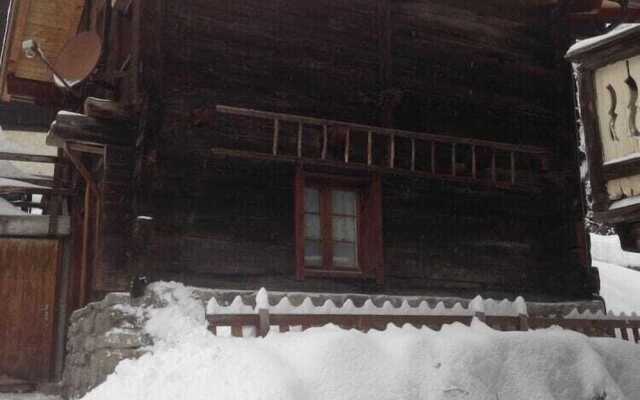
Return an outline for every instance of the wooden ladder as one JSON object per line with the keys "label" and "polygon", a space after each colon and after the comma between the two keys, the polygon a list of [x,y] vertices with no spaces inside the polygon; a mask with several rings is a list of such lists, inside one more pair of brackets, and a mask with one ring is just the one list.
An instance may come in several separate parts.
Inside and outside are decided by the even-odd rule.
{"label": "wooden ladder", "polygon": [[[249,151],[236,148],[216,147],[211,151],[218,155],[260,159],[274,159],[286,161],[304,160],[304,162],[348,168],[367,169],[388,173],[414,175],[451,181],[470,183],[499,188],[530,191],[539,189],[548,168],[551,152],[545,148],[534,146],[508,144],[483,140],[422,133],[286,114],[269,112],[218,105],[215,110],[222,115],[270,121],[272,128],[270,135],[270,151]],[[296,127],[295,138],[295,150],[286,152],[283,148],[287,141],[283,140],[284,124]],[[319,135],[318,152],[308,151],[308,142],[318,142],[317,138],[310,138]],[[338,143],[330,137],[339,137]],[[356,144],[355,135],[360,138]]]}

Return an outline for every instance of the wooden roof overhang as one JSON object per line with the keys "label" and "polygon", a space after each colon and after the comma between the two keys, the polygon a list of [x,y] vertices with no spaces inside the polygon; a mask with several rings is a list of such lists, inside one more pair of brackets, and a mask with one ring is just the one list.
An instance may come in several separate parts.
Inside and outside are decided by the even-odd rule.
{"label": "wooden roof overhang", "polygon": [[59,93],[53,82],[51,73],[41,60],[37,58],[27,58],[24,54],[22,47],[22,42],[29,39],[34,39],[52,64],[56,59],[69,39],[75,36],[84,8],[85,0],[11,0],[7,12],[7,22],[0,61],[0,99],[5,102],[16,100],[28,101],[43,104],[60,104]]}

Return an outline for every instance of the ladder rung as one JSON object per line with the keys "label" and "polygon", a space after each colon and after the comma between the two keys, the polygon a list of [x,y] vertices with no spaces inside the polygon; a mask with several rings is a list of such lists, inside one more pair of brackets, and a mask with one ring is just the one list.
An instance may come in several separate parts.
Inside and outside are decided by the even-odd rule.
{"label": "ladder rung", "polygon": [[367,142],[367,165],[372,165],[372,132],[370,131],[368,131]]}
{"label": "ladder rung", "polygon": [[322,148],[321,157],[324,161],[326,159],[328,142],[328,129],[327,125],[323,125],[323,141]]}
{"label": "ladder rung", "polygon": [[273,142],[272,153],[273,155],[277,155],[278,148],[279,134],[279,121],[278,119],[274,119],[273,136]]}
{"label": "ladder rung", "polygon": [[298,125],[297,145],[297,155],[300,159],[302,156],[302,146],[303,128],[303,124],[300,122]]}
{"label": "ladder rung", "polygon": [[346,131],[345,144],[344,159],[345,163],[349,163],[350,149],[350,137],[351,131],[348,127]]}
{"label": "ladder rung", "polygon": [[413,138],[411,138],[411,171],[415,171],[415,160],[416,156],[415,139]]}
{"label": "ladder rung", "polygon": [[456,175],[456,143],[452,144],[451,167],[451,175],[455,177]]}
{"label": "ladder rung", "polygon": [[395,136],[390,134],[390,138],[389,163],[390,168],[394,168],[395,162]]}

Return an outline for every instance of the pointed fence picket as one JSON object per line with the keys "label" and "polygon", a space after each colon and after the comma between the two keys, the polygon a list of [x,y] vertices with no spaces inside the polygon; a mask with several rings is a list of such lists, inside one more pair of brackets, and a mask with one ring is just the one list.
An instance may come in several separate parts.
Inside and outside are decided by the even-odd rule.
{"label": "pointed fence picket", "polygon": [[354,329],[366,332],[373,330],[384,330],[390,324],[400,327],[408,325],[418,328],[426,327],[437,330],[448,324],[459,323],[470,325],[474,317],[492,328],[501,331],[524,331],[549,328],[555,326],[574,331],[593,337],[607,337],[616,338],[640,344],[640,317],[636,316],[595,314],[573,312],[564,317],[536,316],[528,316],[524,300],[520,297],[514,302],[503,301],[499,302],[477,298],[471,301],[467,307],[462,307],[459,303],[451,307],[445,307],[440,303],[434,307],[429,307],[424,301],[417,306],[411,307],[405,302],[399,307],[393,307],[388,301],[378,308],[369,300],[361,307],[355,307],[349,299],[339,308],[329,299],[323,306],[314,307],[309,297],[298,307],[293,307],[285,296],[276,306],[270,306],[266,292],[261,290],[256,297],[256,307],[245,305],[238,296],[230,306],[221,306],[212,298],[206,315],[210,331],[215,334],[229,333],[233,337],[253,336],[264,337],[270,332],[304,331],[310,328],[332,324],[345,329]]}

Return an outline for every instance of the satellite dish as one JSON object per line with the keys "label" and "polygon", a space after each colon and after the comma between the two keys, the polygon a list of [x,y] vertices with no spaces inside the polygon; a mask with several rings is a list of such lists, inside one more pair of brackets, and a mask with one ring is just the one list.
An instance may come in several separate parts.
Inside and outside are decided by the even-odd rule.
{"label": "satellite dish", "polygon": [[54,81],[59,87],[63,87],[67,86],[71,87],[85,80],[94,69],[99,61],[101,53],[102,43],[100,38],[94,31],[87,31],[79,34],[67,42],[57,58],[55,64],[54,68],[57,74],[65,81],[67,85],[54,75]]}

